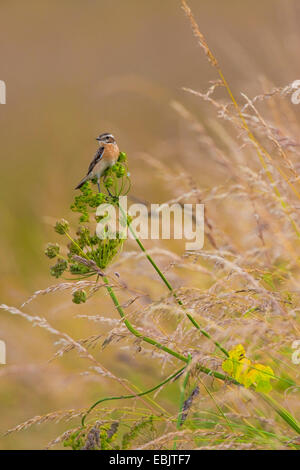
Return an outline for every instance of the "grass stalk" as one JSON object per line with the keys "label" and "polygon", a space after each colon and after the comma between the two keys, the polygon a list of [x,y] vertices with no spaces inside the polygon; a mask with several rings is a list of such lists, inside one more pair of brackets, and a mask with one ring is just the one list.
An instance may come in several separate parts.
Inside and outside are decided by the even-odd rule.
{"label": "grass stalk", "polygon": [[[182,423],[183,407],[184,409],[185,394],[189,378],[190,372],[188,369],[185,375],[183,383],[181,387],[180,394],[180,399],[179,410],[176,427],[179,430]],[[192,358],[192,357],[189,353],[188,358],[188,366],[190,362]],[[173,449],[176,450],[176,441],[177,439],[175,438],[173,446]]]}

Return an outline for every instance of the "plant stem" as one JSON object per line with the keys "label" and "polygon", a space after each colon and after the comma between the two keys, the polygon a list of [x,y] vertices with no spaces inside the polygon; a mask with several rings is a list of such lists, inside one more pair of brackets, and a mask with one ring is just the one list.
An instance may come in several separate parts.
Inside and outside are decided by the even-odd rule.
{"label": "plant stem", "polygon": [[260,394],[264,401],[274,409],[279,415],[282,419],[286,421],[289,426],[293,428],[299,435],[300,433],[300,423],[284,408],[273,398],[269,395],[267,395],[263,393]]}
{"label": "plant stem", "polygon": [[[153,339],[149,337],[144,335],[135,329],[131,324],[127,318],[112,288],[109,284],[108,278],[103,277],[103,281],[105,282],[105,286],[114,304],[117,309],[120,316],[123,320],[126,327],[133,335],[165,352],[182,361],[187,364],[189,361],[188,357],[183,356],[183,355],[165,346]],[[199,364],[198,369],[206,374],[222,380],[224,381],[228,381],[236,385],[242,385],[234,379],[228,376],[200,365]]]}
{"label": "plant stem", "polygon": [[146,342],[150,344],[155,346],[160,349],[177,358],[178,359],[187,363],[188,359],[184,356],[172,350],[153,339],[149,337],[145,336],[134,328],[131,324],[126,317],[124,312],[118,301],[118,300],[112,288],[109,284],[108,278],[103,277],[108,292],[121,317],[124,321],[124,323],[128,330],[137,337]]}
{"label": "plant stem", "polygon": [[145,395],[150,393],[158,389],[176,377],[183,372],[186,366],[185,366],[178,370],[166,379],[157,385],[143,392],[138,393],[136,394],[111,397],[107,397],[100,399],[93,404],[88,410],[82,419],[82,426],[84,426],[87,415],[99,404],[105,401],[114,400],[127,399],[144,396]]}
{"label": "plant stem", "polygon": [[[184,311],[186,310],[181,300],[177,295],[173,288],[169,282],[161,271],[152,258],[147,252],[143,244],[138,237],[131,225],[122,207],[118,202],[118,207],[119,207],[124,217],[126,217],[127,225],[129,229],[135,240],[146,257],[160,277],[177,302],[182,308]],[[229,358],[229,354],[227,350],[221,346],[221,344],[213,339],[209,334],[209,333],[202,329],[195,319],[189,313],[185,312],[187,317],[196,328],[207,338],[211,340],[220,351],[222,351],[225,356]]]}

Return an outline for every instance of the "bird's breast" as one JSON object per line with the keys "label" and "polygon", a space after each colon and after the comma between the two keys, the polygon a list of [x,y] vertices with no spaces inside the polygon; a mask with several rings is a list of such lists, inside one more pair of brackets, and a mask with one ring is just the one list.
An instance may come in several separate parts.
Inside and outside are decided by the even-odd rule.
{"label": "bird's breast", "polygon": [[117,145],[115,144],[106,144],[103,154],[102,158],[99,161],[95,166],[92,173],[100,177],[107,168],[112,166],[117,162],[119,154],[119,149]]}
{"label": "bird's breast", "polygon": [[107,144],[106,144],[103,156],[103,160],[104,158],[109,164],[111,166],[115,164],[117,162],[119,154],[119,149],[117,145],[118,144],[114,144],[111,143]]}

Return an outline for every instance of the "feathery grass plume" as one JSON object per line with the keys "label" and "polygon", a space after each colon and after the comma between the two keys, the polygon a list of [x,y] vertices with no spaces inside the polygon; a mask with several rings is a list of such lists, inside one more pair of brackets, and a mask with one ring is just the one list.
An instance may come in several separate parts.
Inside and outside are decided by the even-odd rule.
{"label": "feathery grass plume", "polygon": [[5,434],[6,435],[16,432],[19,432],[25,430],[34,425],[38,425],[54,421],[58,423],[62,420],[67,422],[80,416],[84,413],[85,410],[77,410],[73,409],[71,410],[67,410],[57,411],[41,416],[36,416],[6,431]]}
{"label": "feathery grass plume", "polygon": [[[254,147],[261,164],[277,199],[279,202],[284,213],[294,230],[298,238],[300,238],[300,232],[297,224],[294,218],[290,214],[290,208],[289,204],[282,195],[281,191],[279,190],[277,182],[266,162],[266,157],[274,166],[274,160],[268,151],[261,144],[256,138],[248,125],[239,105],[236,100],[228,83],[225,78],[217,60],[208,45],[186,1],[187,0],[181,0],[182,7],[190,23],[194,34],[209,60],[212,65],[216,70],[232,102],[237,113],[237,117],[233,117],[234,121],[240,120],[240,125],[245,131],[249,140]],[[275,166],[276,169],[285,182],[289,185],[292,190],[296,195],[299,200],[300,198],[300,194],[294,184],[290,182],[288,175],[279,167]]]}

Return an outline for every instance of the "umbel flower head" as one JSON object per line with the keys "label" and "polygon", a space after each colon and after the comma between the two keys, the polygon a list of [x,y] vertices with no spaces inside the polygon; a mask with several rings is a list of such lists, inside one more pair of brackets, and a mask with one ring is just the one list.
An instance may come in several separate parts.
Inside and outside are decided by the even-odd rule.
{"label": "umbel flower head", "polygon": [[66,260],[59,258],[58,259],[55,265],[50,268],[50,271],[51,275],[57,278],[59,278],[66,270],[68,266],[68,262]]}
{"label": "umbel flower head", "polygon": [[72,299],[73,303],[77,304],[84,303],[86,302],[87,296],[86,292],[83,290],[78,290],[73,293],[73,297]]}
{"label": "umbel flower head", "polygon": [[58,244],[56,243],[48,243],[48,244],[45,250],[45,255],[51,259],[56,257],[59,253],[60,248]]}
{"label": "umbel flower head", "polygon": [[[106,268],[121,248],[124,240],[122,235],[118,232],[114,234],[114,238],[111,238],[109,230],[103,230],[107,234],[102,238],[98,237],[96,231],[97,224],[101,218],[96,215],[97,208],[103,203],[118,206],[119,197],[127,194],[130,188],[130,181],[128,176],[127,161],[126,153],[121,152],[117,163],[112,167],[106,170],[103,176],[104,187],[107,189],[107,193],[100,193],[95,190],[94,182],[88,181],[80,188],[80,193],[75,196],[74,201],[71,206],[71,210],[79,214],[78,228],[74,230],[75,235],[72,235],[69,222],[64,219],[57,221],[54,227],[55,232],[68,238],[68,242],[62,250],[57,243],[49,243],[45,250],[45,255],[51,259],[57,258],[56,263],[50,269],[50,274],[55,277],[58,278],[67,273],[77,279],[84,279],[96,275],[103,275],[102,270]],[[85,302],[87,298],[85,291],[79,290],[73,293],[73,302],[77,304]]]}
{"label": "umbel flower head", "polygon": [[62,220],[57,221],[55,226],[54,228],[57,233],[61,235],[64,235],[67,231],[68,233],[69,227],[69,223],[64,219],[60,219]]}

